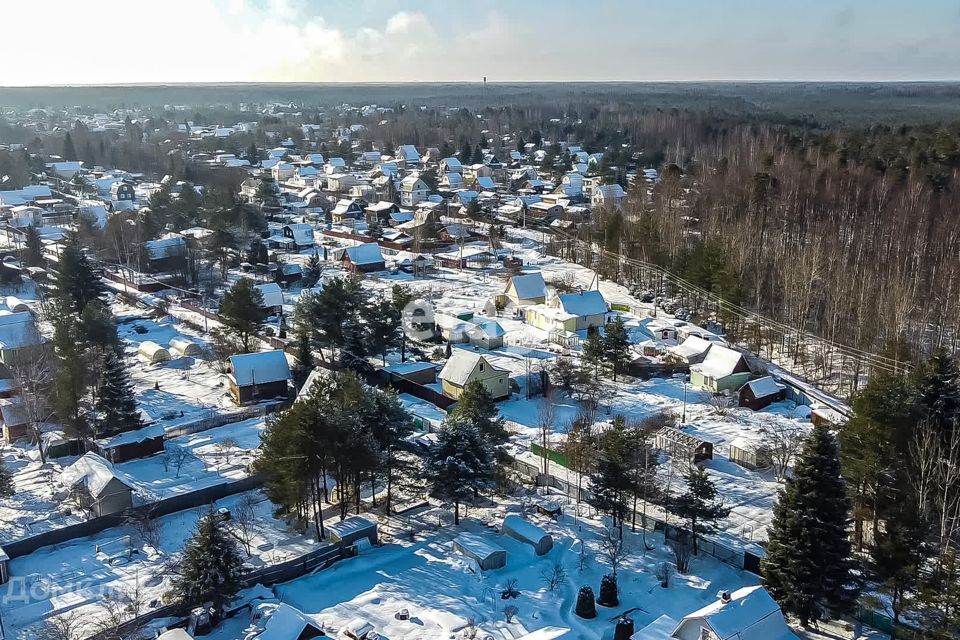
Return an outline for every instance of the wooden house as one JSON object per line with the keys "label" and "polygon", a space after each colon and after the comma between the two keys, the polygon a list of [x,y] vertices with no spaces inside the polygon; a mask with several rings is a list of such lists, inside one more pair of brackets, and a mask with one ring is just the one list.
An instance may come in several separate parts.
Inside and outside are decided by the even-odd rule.
{"label": "wooden house", "polygon": [[737,390],[745,384],[751,377],[751,371],[742,353],[719,344],[711,344],[706,356],[700,364],[691,365],[691,384],[714,393]]}
{"label": "wooden house", "polygon": [[366,243],[349,247],[344,250],[341,261],[344,268],[352,271],[364,273],[383,271],[385,268],[385,261],[380,246],[375,243]]}
{"label": "wooden house", "polygon": [[97,517],[119,513],[131,508],[133,500],[133,485],[125,475],[116,471],[111,463],[95,453],[89,451],[60,472],[59,481],[68,488],[82,507],[88,509]]}
{"label": "wooden house", "polygon": [[483,355],[477,352],[463,349],[454,349],[453,353],[444,366],[439,375],[443,394],[454,399],[459,398],[467,384],[478,381],[482,383],[494,400],[501,400],[510,396],[509,377],[509,371],[492,366]]}

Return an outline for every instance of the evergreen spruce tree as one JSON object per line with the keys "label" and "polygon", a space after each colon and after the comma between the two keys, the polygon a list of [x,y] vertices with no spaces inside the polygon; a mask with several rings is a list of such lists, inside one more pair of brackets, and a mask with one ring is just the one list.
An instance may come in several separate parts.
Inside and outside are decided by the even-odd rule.
{"label": "evergreen spruce tree", "polygon": [[669,512],[687,521],[693,540],[693,552],[696,556],[698,550],[698,536],[713,530],[717,522],[729,515],[730,509],[723,506],[722,502],[718,497],[717,490],[704,469],[693,468],[686,477],[687,489],[684,494],[670,499],[667,506]]}
{"label": "evergreen spruce tree", "polygon": [[54,295],[67,304],[74,312],[79,313],[91,302],[101,299],[106,294],[106,287],[94,270],[82,248],[76,233],[71,233],[67,238],[54,271],[53,280]]}
{"label": "evergreen spruce tree", "polygon": [[251,166],[256,166],[260,161],[260,155],[257,147],[255,142],[251,142],[247,150],[246,154],[246,158],[249,162]]}
{"label": "evergreen spruce tree", "polygon": [[575,614],[580,617],[586,619],[592,619],[597,617],[597,612],[593,589],[588,585],[584,585],[579,590],[575,608]]}
{"label": "evergreen spruce tree", "polygon": [[2,458],[0,458],[0,498],[6,499],[12,497],[15,492],[13,481],[13,475],[6,465]]}
{"label": "evergreen spruce tree", "polygon": [[935,350],[922,367],[917,367],[916,386],[920,417],[926,420],[939,431],[945,443],[949,441],[950,435],[960,419],[960,372],[953,357],[945,348]]}
{"label": "evergreen spruce tree", "polygon": [[173,579],[173,589],[177,596],[188,605],[198,605],[210,601],[218,611],[235,595],[241,586],[240,581],[243,574],[243,562],[240,550],[234,540],[223,528],[219,517],[212,506],[197,524],[196,531],[186,545],[179,566],[179,574]]}
{"label": "evergreen spruce tree", "polygon": [[629,356],[630,341],[625,328],[622,318],[618,317],[615,321],[607,324],[605,328],[605,334],[603,338],[602,347],[604,359],[611,364],[613,375],[613,380],[616,381],[617,375],[625,364]]}
{"label": "evergreen spruce tree", "polygon": [[318,253],[314,253],[309,256],[305,266],[302,282],[301,281],[302,288],[312,288],[318,283],[322,273],[322,267]]}
{"label": "evergreen spruce tree", "polygon": [[25,231],[25,242],[24,261],[27,267],[36,267],[43,266],[44,262],[42,244],[40,235],[37,229],[33,225],[29,225]]}
{"label": "evergreen spruce tree", "polygon": [[224,295],[221,301],[219,311],[223,323],[229,332],[233,334],[239,339],[244,353],[249,353],[251,349],[251,340],[253,336],[261,327],[266,317],[266,311],[263,306],[263,295],[248,278],[240,278]]}
{"label": "evergreen spruce tree", "polygon": [[110,350],[106,353],[103,379],[97,401],[97,408],[99,415],[98,429],[99,435],[112,435],[141,428],[142,424],[129,376],[121,356],[116,350]]}
{"label": "evergreen spruce tree", "polygon": [[424,459],[423,473],[432,496],[453,503],[455,508],[455,524],[459,525],[460,506],[462,502],[471,499],[480,492],[492,487],[492,470],[493,462],[488,444],[475,424],[462,417],[451,417],[439,431],[437,442]]}
{"label": "evergreen spruce tree", "polygon": [[381,355],[382,361],[386,367],[386,354],[392,349],[400,346],[402,334],[401,315],[391,300],[385,297],[380,297],[364,307],[362,314],[365,323],[368,352]]}
{"label": "evergreen spruce tree", "polygon": [[593,470],[590,474],[591,497],[589,503],[599,511],[607,513],[612,517],[614,526],[621,527],[628,511],[628,496],[633,484],[628,465],[629,448],[627,435],[623,416],[617,416],[614,420],[611,428],[600,435],[597,459]]}
{"label": "evergreen spruce tree", "polygon": [[84,353],[86,349],[83,332],[78,317],[63,303],[57,305],[51,316],[54,329],[53,343],[57,366],[54,381],[54,395],[52,404],[68,435],[74,438],[78,438],[86,433],[86,422],[82,402],[91,380],[89,373],[84,364]]}
{"label": "evergreen spruce tree", "polygon": [[480,381],[473,381],[466,385],[458,400],[457,404],[449,416],[453,418],[465,420],[476,427],[482,437],[493,446],[498,446],[506,443],[509,437],[504,425],[504,420],[500,414],[492,395]]}
{"label": "evergreen spruce tree", "polygon": [[592,369],[595,379],[599,379],[601,366],[605,356],[603,341],[598,330],[588,331],[587,338],[582,347],[582,358],[585,368]]}
{"label": "evergreen spruce tree", "polygon": [[847,486],[840,473],[839,448],[835,437],[824,426],[815,428],[804,444],[794,469],[794,474],[780,494],[774,512],[767,554],[762,566],[764,584],[785,612],[795,614],[805,627],[812,620],[819,620],[823,611],[829,610],[837,614],[849,612],[858,596],[853,571],[852,551],[847,529],[850,522],[851,502],[847,494]]}

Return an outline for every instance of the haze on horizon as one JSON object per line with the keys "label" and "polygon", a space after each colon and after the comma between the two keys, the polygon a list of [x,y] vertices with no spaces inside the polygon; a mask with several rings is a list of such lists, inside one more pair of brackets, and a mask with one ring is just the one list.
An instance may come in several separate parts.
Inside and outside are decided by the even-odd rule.
{"label": "haze on horizon", "polygon": [[849,80],[863,81],[960,80],[960,5],[954,0],[919,0],[909,3],[879,0],[776,2],[753,0],[690,0],[684,4],[602,0],[492,0],[477,8],[435,0],[355,0],[336,4],[311,0],[169,0],[162,2],[111,0],[52,0],[45,3],[9,0],[2,9],[6,28],[0,42],[0,86],[214,82],[434,82],[479,81],[484,75],[494,82],[557,81]]}

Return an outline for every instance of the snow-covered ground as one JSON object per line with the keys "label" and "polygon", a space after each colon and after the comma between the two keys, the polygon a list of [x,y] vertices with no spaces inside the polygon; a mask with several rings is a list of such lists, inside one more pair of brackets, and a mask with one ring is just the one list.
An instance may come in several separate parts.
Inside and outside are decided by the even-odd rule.
{"label": "snow-covered ground", "polygon": [[[645,550],[641,536],[625,532],[630,555],[618,570],[622,605],[614,608],[599,607],[596,620],[582,620],[572,613],[580,585],[591,585],[597,594],[601,577],[611,569],[600,552],[601,521],[563,516],[560,520],[534,519],[554,538],[554,549],[538,558],[532,547],[483,525],[489,519],[499,522],[500,513],[476,513],[481,519],[466,519],[459,528],[450,526],[415,542],[395,542],[340,563],[327,570],[276,587],[277,596],[335,629],[358,617],[370,621],[382,636],[395,640],[450,637],[473,621],[483,630],[477,637],[510,638],[550,625],[572,628],[574,638],[589,640],[608,637],[619,614],[630,612],[639,628],[664,613],[679,617],[713,601],[720,590],[730,590],[757,582],[757,577],[734,569],[708,557],[694,558],[688,575],[675,575],[668,588],[662,588],[656,576],[657,567],[672,558],[658,534],[646,537],[651,550]],[[451,540],[462,531],[470,531],[507,551],[507,566],[501,569],[477,573],[474,564],[454,550]],[[544,576],[559,564],[567,574],[555,591],[548,591]],[[513,579],[521,595],[516,599],[501,600],[500,591]],[[515,622],[507,625],[502,610],[511,604],[519,609]],[[587,565],[580,570],[580,545],[587,543]],[[409,609],[411,621],[398,620],[397,611]]]}
{"label": "snow-covered ground", "polygon": [[[46,617],[75,612],[91,627],[103,614],[103,601],[119,594],[131,595],[139,583],[145,611],[160,606],[162,595],[170,589],[173,572],[169,566],[171,559],[188,540],[203,509],[191,509],[159,518],[159,548],[150,547],[132,528],[113,528],[96,535],[45,548],[11,561],[10,568],[12,579],[0,601],[0,611],[7,631],[30,633],[29,629]],[[302,555],[316,548],[318,543],[306,536],[288,531],[284,523],[273,518],[274,505],[256,491],[225,498],[215,504],[217,508],[224,507],[235,512],[240,504],[250,504],[256,516],[249,528],[251,553],[246,562],[252,567],[274,564]],[[239,535],[236,523],[228,523],[228,527]]]}

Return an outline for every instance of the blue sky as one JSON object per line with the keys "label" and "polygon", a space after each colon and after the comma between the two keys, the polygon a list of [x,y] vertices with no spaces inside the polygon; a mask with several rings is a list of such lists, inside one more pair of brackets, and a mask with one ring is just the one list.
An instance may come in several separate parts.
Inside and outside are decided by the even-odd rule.
{"label": "blue sky", "polygon": [[444,0],[121,0],[5,0],[4,37],[0,39],[0,85],[239,81],[475,81],[486,75],[491,81],[660,80],[927,80],[960,79],[960,0],[807,0],[686,0],[681,2],[634,0],[489,0],[477,4]]}

